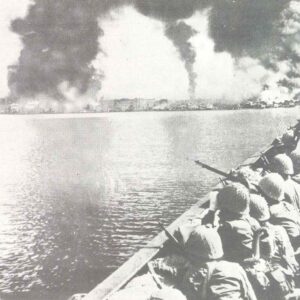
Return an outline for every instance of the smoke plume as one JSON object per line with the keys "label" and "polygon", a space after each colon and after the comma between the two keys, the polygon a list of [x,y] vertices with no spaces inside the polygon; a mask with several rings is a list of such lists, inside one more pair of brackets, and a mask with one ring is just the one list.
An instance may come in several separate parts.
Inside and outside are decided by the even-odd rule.
{"label": "smoke plume", "polygon": [[108,10],[119,5],[121,1],[112,0],[108,1],[88,0],[84,1],[72,0],[57,1],[41,0],[36,0],[34,4],[30,7],[29,13],[25,19],[17,19],[12,22],[12,30],[20,35],[24,44],[24,48],[20,56],[15,72],[11,73],[10,84],[14,96],[35,96],[42,93],[58,98],[65,98],[58,87],[63,82],[68,82],[69,85],[77,88],[80,93],[85,93],[93,82],[93,77],[95,73],[95,69],[90,64],[100,50],[98,44],[98,37],[103,35],[103,31],[98,25],[98,17],[103,14]]}
{"label": "smoke plume", "polygon": [[196,79],[197,75],[194,71],[193,66],[196,57],[196,53],[189,41],[190,38],[197,33],[192,27],[181,21],[182,22],[167,24],[166,27],[166,35],[174,44],[178,50],[183,61],[188,74],[189,82],[189,93],[190,99],[194,99],[195,97]]}
{"label": "smoke plume", "polygon": [[31,1],[29,0],[12,0],[8,1],[0,1],[0,34],[1,38],[0,57],[0,67],[1,71],[0,76],[0,97],[6,97],[9,93],[8,79],[9,71],[13,69],[11,66],[17,62],[19,56],[22,49],[22,44],[19,36],[10,30],[12,20],[26,16],[29,5]]}
{"label": "smoke plume", "polygon": [[40,93],[45,93],[54,97],[62,97],[63,95],[59,92],[58,87],[62,82],[67,81],[73,86],[77,87],[79,91],[84,92],[88,89],[89,83],[95,71],[89,66],[89,62],[94,58],[98,51],[97,37],[103,33],[97,23],[97,19],[98,15],[95,1],[76,1],[72,0],[56,1],[39,0],[32,6],[26,19],[17,19],[12,24],[12,29],[17,33],[21,35],[24,45],[16,71],[11,77],[11,82],[17,95],[28,96],[34,96]]}
{"label": "smoke plume", "polygon": [[281,43],[278,52],[277,56],[278,64],[284,65],[286,69],[284,69],[286,76],[281,82],[281,84],[291,89],[296,88],[300,89],[300,3],[297,1],[291,1],[288,7],[284,10],[282,14],[281,33]]}
{"label": "smoke plume", "polygon": [[214,41],[216,51],[227,51],[236,57],[248,55],[255,57],[259,57],[266,53],[270,53],[272,47],[278,43],[280,37],[279,28],[281,13],[286,7],[289,1],[285,0],[254,0],[250,1],[246,0],[232,1],[227,0],[223,1],[214,1],[211,11],[210,18],[210,24],[209,28],[210,34]]}
{"label": "smoke plume", "polygon": [[[99,25],[99,20],[113,9],[126,5],[130,5],[143,15],[151,19],[157,19],[165,25],[165,34],[172,42],[178,51],[188,73],[190,96],[194,97],[197,80],[201,81],[199,73],[195,71],[195,62],[200,51],[194,47],[191,39],[197,37],[197,30],[186,21],[204,10],[208,10],[208,31],[214,45],[215,55],[226,53],[236,62],[236,72],[245,76],[252,73],[253,67],[238,61],[249,58],[256,63],[255,70],[260,70],[260,82],[256,82],[255,86],[264,84],[280,86],[292,91],[300,87],[300,71],[299,2],[288,0],[241,0],[237,1],[227,0],[154,0],[150,1],[142,0],[67,0],[61,1],[35,0],[25,18],[12,21],[12,30],[20,36],[24,46],[15,69],[11,71],[9,82],[12,96],[19,97],[31,97],[42,94],[59,99],[65,99],[67,94],[60,89],[62,83],[67,83],[68,88],[76,88],[76,95],[83,95],[96,86],[101,90],[101,83],[105,77],[101,72],[101,61],[97,63],[100,67],[97,71],[92,63],[101,51],[101,36],[106,34]],[[268,76],[263,75],[265,68]],[[199,59],[206,60],[202,55]]]}
{"label": "smoke plume", "polygon": [[192,16],[197,10],[201,10],[208,7],[209,0],[154,0],[150,1],[144,0],[135,0],[134,4],[138,11],[146,16],[158,19],[165,22],[173,22],[182,19],[186,19]]}

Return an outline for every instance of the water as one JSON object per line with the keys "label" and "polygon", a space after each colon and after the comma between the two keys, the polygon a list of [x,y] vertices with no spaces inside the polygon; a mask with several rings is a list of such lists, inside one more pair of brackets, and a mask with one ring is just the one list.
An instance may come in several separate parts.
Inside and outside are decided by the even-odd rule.
{"label": "water", "polygon": [[289,125],[294,124],[299,114],[299,108],[287,109],[232,111],[140,113],[119,113],[92,115],[26,116],[0,116],[0,288],[2,299],[65,299],[73,293],[88,291],[108,275],[159,231],[157,220],[168,224],[206,193],[216,180],[215,176],[193,164],[188,158],[197,157],[206,162],[225,170],[234,167],[269,142]]}

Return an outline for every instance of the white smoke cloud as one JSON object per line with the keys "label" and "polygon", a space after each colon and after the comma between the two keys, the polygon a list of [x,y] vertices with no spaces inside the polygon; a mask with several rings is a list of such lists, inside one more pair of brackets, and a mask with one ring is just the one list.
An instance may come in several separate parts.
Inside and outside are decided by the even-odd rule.
{"label": "white smoke cloud", "polygon": [[175,47],[169,39],[164,34],[164,25],[159,21],[144,16],[131,7],[124,7],[124,8],[112,11],[110,15],[104,20],[100,20],[100,25],[104,32],[104,36],[99,39],[100,47],[104,51],[99,53],[93,64],[97,69],[101,69],[105,75],[102,85],[102,89],[99,94],[107,99],[128,97],[132,98],[136,97],[153,98],[186,99],[188,96],[188,79],[184,65]]}
{"label": "white smoke cloud", "polygon": [[8,67],[17,61],[21,50],[23,46],[18,35],[14,33],[10,30],[10,24],[13,19],[20,17],[24,17],[27,13],[27,11],[31,2],[30,0],[12,0],[6,1],[2,0],[4,1],[0,1],[0,97],[4,97],[9,94],[8,81],[7,83],[8,75]]}
{"label": "white smoke cloud", "polygon": [[196,97],[212,101],[240,102],[243,100],[258,95],[261,91],[264,83],[273,73],[265,68],[258,59],[254,59],[249,57],[234,58],[229,52],[216,52],[214,42],[208,33],[209,19],[209,10],[201,13],[197,12],[186,22],[194,28],[198,32],[195,36],[191,38],[191,42],[196,50],[197,54],[196,60],[194,68],[198,75]]}
{"label": "white smoke cloud", "polygon": [[300,2],[296,1],[292,1],[289,6],[289,8],[282,14],[288,14],[286,19],[284,21],[284,26],[283,31],[282,33],[286,35],[293,35],[299,33],[300,29]]}
{"label": "white smoke cloud", "polygon": [[24,113],[42,112],[50,112],[69,113],[80,112],[84,110],[88,105],[96,107],[98,105],[97,100],[95,96],[95,91],[92,87],[83,95],[77,88],[72,86],[66,80],[57,87],[64,100],[54,98],[46,94],[37,94],[34,98],[30,97],[23,97],[17,102],[20,106],[20,110]]}

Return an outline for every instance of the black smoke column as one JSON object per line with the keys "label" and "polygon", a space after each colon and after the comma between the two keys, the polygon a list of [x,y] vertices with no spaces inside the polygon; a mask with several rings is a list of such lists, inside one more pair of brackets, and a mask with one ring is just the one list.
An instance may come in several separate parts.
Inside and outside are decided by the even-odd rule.
{"label": "black smoke column", "polygon": [[166,36],[171,40],[178,50],[180,54],[180,56],[183,61],[188,74],[189,82],[189,95],[191,100],[195,99],[196,78],[197,76],[195,72],[193,67],[195,62],[196,57],[196,53],[192,46],[192,45],[189,41],[190,38],[198,32],[184,22],[177,22],[179,23],[174,22],[166,25]]}
{"label": "black smoke column", "polygon": [[51,0],[37,0],[30,8],[28,16],[24,19],[17,19],[12,24],[12,30],[20,35],[24,44],[24,48],[21,53],[15,72],[11,75],[10,84],[14,86],[15,96],[34,96],[41,93],[56,97],[63,97],[60,92],[58,87],[63,82],[67,82],[69,85],[77,88],[79,92],[84,93],[89,87],[94,71],[93,67],[90,66],[90,62],[95,58],[98,52],[98,37],[103,34],[102,30],[98,27],[99,5],[98,1],[92,0],[79,1],[73,0],[65,0],[61,1]]}

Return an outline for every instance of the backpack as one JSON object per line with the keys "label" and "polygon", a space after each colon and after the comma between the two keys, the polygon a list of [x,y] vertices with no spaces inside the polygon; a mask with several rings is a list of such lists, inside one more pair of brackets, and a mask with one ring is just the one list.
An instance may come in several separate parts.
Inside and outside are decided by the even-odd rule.
{"label": "backpack", "polygon": [[268,270],[267,262],[265,260],[261,259],[247,259],[241,264],[245,271],[258,299],[268,299],[267,297],[271,284],[269,279],[267,275],[266,274],[266,270]]}
{"label": "backpack", "polygon": [[255,233],[253,248],[254,257],[250,259],[246,259],[242,264],[255,291],[258,299],[283,300],[287,295],[292,293],[294,289],[293,282],[292,278],[285,269],[279,266],[274,267],[269,263],[265,260],[260,258],[260,239],[264,233],[267,233],[267,229],[263,228]]}

